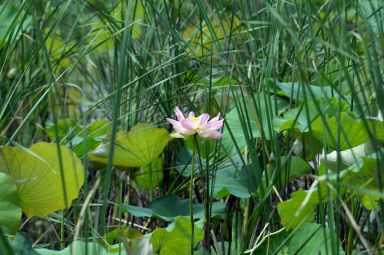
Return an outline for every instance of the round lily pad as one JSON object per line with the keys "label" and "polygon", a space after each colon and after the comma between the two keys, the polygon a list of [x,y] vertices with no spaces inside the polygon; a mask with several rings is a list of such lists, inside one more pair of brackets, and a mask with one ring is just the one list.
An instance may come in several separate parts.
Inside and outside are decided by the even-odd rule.
{"label": "round lily pad", "polygon": [[[24,212],[28,217],[35,216],[44,217],[50,213],[63,209],[70,206],[73,199],[77,198],[79,190],[83,184],[84,180],[84,169],[80,161],[74,153],[64,146],[60,146],[60,155],[56,144],[40,142],[33,145],[28,149],[16,147],[4,147],[0,148],[0,172],[8,173],[16,184],[19,204]],[[62,170],[60,164],[60,156],[62,163]]]}
{"label": "round lily pad", "polygon": [[[170,138],[169,133],[163,128],[157,128],[147,124],[138,124],[132,128],[129,132],[123,131],[119,131],[116,136],[116,141],[114,151],[113,165],[124,168],[135,167],[141,167],[149,165],[153,161],[162,153]],[[105,164],[108,162],[108,158],[110,147],[110,138],[108,138],[103,140],[99,147],[93,152],[90,158],[91,161],[97,162]]]}

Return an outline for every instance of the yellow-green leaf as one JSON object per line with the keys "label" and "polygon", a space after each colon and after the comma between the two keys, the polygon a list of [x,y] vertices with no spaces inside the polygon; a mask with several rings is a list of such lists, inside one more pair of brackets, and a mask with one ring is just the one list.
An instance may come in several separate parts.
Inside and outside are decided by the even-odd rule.
{"label": "yellow-green leaf", "polygon": [[[209,21],[209,26],[203,21],[202,28],[194,26],[189,27],[184,31],[182,36],[185,41],[189,42],[190,47],[186,48],[188,53],[197,57],[201,57],[203,53],[201,46],[202,44],[204,52],[218,52],[217,44],[223,45],[226,43],[226,39],[232,32],[234,30],[240,26],[240,21],[235,15],[232,22],[230,15],[223,15],[222,19],[223,21],[222,23],[214,18],[212,16]],[[210,30],[213,29],[213,31]]]}
{"label": "yellow-green leaf", "polygon": [[[114,50],[114,43],[113,36],[119,38],[120,36],[119,32],[115,30],[114,26],[111,26],[112,22],[106,20],[104,21],[100,19],[93,23],[92,26],[93,33],[91,39],[93,44],[97,44],[103,42],[97,49],[99,53],[103,53],[109,50]],[[131,6],[130,13],[130,17],[132,18],[130,26],[132,26],[132,34],[133,38],[139,38],[143,29],[141,24],[147,11],[141,3],[142,2],[138,1]],[[120,3],[107,15],[117,23],[121,22],[125,18],[120,15],[125,12],[127,8],[122,9],[122,4]]]}
{"label": "yellow-green leaf", "polygon": [[[128,132],[124,131],[119,131],[116,136],[116,142],[114,152],[113,164],[116,166],[126,168],[147,166],[159,156],[167,144],[170,138],[169,132],[162,128],[157,128],[148,124],[139,124],[134,126],[132,130]],[[105,164],[108,162],[108,157],[110,146],[110,138],[102,140],[104,141],[99,146],[92,154],[89,160]]]}
{"label": "yellow-green leaf", "polygon": [[319,203],[319,196],[317,190],[309,191],[305,191],[301,189],[291,194],[292,200],[284,201],[278,204],[278,211],[281,218],[281,222],[284,227],[288,230],[294,228],[301,223],[301,221],[314,221],[314,215],[313,215],[315,208]]}
{"label": "yellow-green leaf", "polygon": [[[27,150],[17,147],[4,147],[0,148],[0,171],[9,174],[13,181],[17,183],[17,192],[19,203],[24,212],[28,217],[35,216],[43,217],[50,213],[63,209],[70,206],[73,199],[77,198],[79,190],[84,181],[84,171],[81,162],[74,153],[64,146],[60,146],[61,157],[62,161],[62,167],[63,176],[61,172],[58,149],[56,144],[40,142],[33,145]],[[65,185],[66,201],[65,198],[62,180],[65,180]]]}
{"label": "yellow-green leaf", "polygon": [[[154,254],[167,255],[177,255],[190,254],[190,248],[192,231],[191,230],[191,224],[190,220],[182,216],[178,216],[174,222],[166,228],[156,228],[154,232],[150,235],[150,240],[153,245]],[[194,230],[194,246],[196,246],[198,242],[202,240],[204,236],[203,224],[201,219],[199,222],[195,223]]]}

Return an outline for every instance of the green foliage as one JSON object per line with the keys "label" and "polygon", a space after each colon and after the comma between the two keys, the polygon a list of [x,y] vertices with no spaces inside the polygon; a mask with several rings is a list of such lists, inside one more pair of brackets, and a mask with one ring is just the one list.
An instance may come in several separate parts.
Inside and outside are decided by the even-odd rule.
{"label": "green foliage", "polygon": [[[321,181],[319,184],[320,190],[316,188],[307,191],[301,190],[291,193],[291,200],[278,203],[278,211],[281,218],[282,225],[288,230],[296,227],[303,221],[314,221],[314,212],[318,204],[327,202],[327,192],[325,188],[325,180],[335,186],[340,186],[340,196],[346,193],[352,193],[358,196],[362,204],[366,209],[371,210],[375,209],[378,204],[378,200],[383,197],[379,190],[379,180],[375,175],[379,163],[377,154],[374,154],[368,157],[361,157],[350,167],[340,172],[339,176],[336,174],[329,175],[326,179],[325,176],[320,176]],[[324,165],[320,166],[324,169]],[[333,196],[334,190],[332,192]]]}
{"label": "green foliage", "polygon": [[151,163],[147,166],[143,167],[141,167],[139,171],[135,172],[136,176],[135,176],[134,180],[139,186],[140,187],[146,190],[152,190],[159,186],[161,183],[163,179],[164,175],[162,170],[163,168],[163,163],[161,159],[162,158],[157,158]]}
{"label": "green foliage", "polygon": [[[150,236],[150,240],[153,246],[154,254],[167,255],[179,255],[190,254],[190,249],[191,237],[192,233],[190,220],[182,216],[178,216],[175,221],[166,228],[157,228]],[[204,232],[202,226],[203,221],[201,220],[195,223],[194,230],[194,246],[196,246],[198,242],[202,240],[204,236]]]}
{"label": "green foliage", "polygon": [[22,255],[41,255],[41,253],[36,251],[32,248],[32,244],[28,237],[27,237],[25,233],[17,233],[14,240],[11,243],[11,245],[15,254],[17,255],[21,254]]}
{"label": "green foliage", "polygon": [[[332,239],[331,235],[336,236],[336,233],[330,230],[325,228],[321,225],[313,223],[304,222],[299,227],[294,230],[288,231],[284,229],[274,232],[263,238],[257,245],[257,246],[250,250],[245,252],[247,254],[251,253],[256,255],[269,254],[298,254],[302,255],[311,254],[332,254],[331,239]],[[345,254],[341,246],[336,247],[338,254]]]}
{"label": "green foliage", "polygon": [[84,169],[80,161],[74,153],[64,146],[60,146],[58,149],[56,144],[52,144],[40,142],[33,145],[28,149],[16,147],[4,147],[0,148],[0,171],[9,174],[15,183],[16,181],[18,202],[23,211],[28,217],[35,216],[44,217],[50,213],[66,208],[70,207],[72,200],[78,197],[78,193],[84,181]]}
{"label": "green foliage", "polygon": [[13,23],[17,23],[18,15],[20,14],[18,9],[16,5],[10,1],[3,1],[1,5],[0,6],[0,49],[4,46],[5,42],[6,44],[11,33],[10,28],[15,27]]}
{"label": "green foliage", "polygon": [[[148,207],[141,207],[123,204],[121,206],[123,210],[127,211],[133,215],[137,217],[156,217],[165,221],[171,221],[175,220],[179,216],[190,217],[190,212],[189,199],[181,200],[174,194],[170,194],[161,197],[153,201],[146,206]],[[211,206],[211,213],[212,217],[218,216],[225,219],[225,207],[222,203],[218,202],[213,202]],[[193,213],[194,219],[200,219],[204,218],[204,204],[193,204]]]}
{"label": "green foliage", "polygon": [[[58,120],[56,126],[58,133],[57,135],[60,140],[64,139],[67,135],[68,133],[72,132],[77,133],[80,131],[80,127],[77,127],[75,122],[71,119],[68,118],[64,119]],[[56,139],[56,137],[55,124],[51,121],[47,121],[46,124],[46,130],[45,130],[49,138],[52,140]]]}
{"label": "green foliage", "polygon": [[[268,170],[268,176],[271,178],[274,174],[274,172],[279,171],[284,171],[285,168],[289,174],[289,176],[284,178],[284,179],[288,178],[288,182],[290,182],[310,172],[311,168],[307,162],[301,158],[296,156],[280,156],[280,167],[284,169],[279,169],[279,165],[278,162],[273,162],[273,164],[269,165]],[[283,182],[283,186],[284,186],[288,183]]]}
{"label": "green foliage", "polygon": [[329,118],[335,115],[339,108],[342,112],[347,111],[348,105],[342,100],[335,98],[323,98],[314,100],[309,99],[302,103],[297,107],[289,110],[285,113],[282,119],[274,118],[274,126],[277,131],[280,132],[287,129],[293,128],[298,133],[302,133],[309,132],[309,126],[319,128],[319,126],[315,126],[313,123],[315,119],[321,119],[321,114]]}
{"label": "green foliage", "polygon": [[[376,174],[381,163],[378,154],[374,154],[368,157],[360,157],[355,164],[341,172],[340,173],[340,186],[345,187],[343,190],[352,192],[359,196],[363,206],[369,210],[373,210],[377,207],[379,199],[382,198],[382,194],[380,192],[380,182],[383,183],[383,176],[380,180]],[[329,178],[337,185],[337,175],[333,175]]]}
{"label": "green foliage", "polygon": [[9,175],[0,172],[0,227],[2,228],[3,232],[8,234],[12,234],[16,233],[19,227],[22,213],[18,202],[16,186],[12,179]]}
{"label": "green foliage", "polygon": [[[169,133],[164,129],[154,127],[148,124],[138,124],[128,132],[123,131],[119,131],[116,136],[116,145],[114,151],[113,164],[118,167],[125,168],[146,166],[156,159],[164,149],[170,139]],[[89,160],[105,164],[108,162],[108,155],[110,140],[106,137],[101,144],[92,154]]]}
{"label": "green foliage", "polygon": [[[316,207],[319,203],[319,196],[317,188],[312,190],[306,191],[301,190],[291,193],[291,200],[286,201],[278,203],[278,210],[282,225],[288,230],[292,229],[296,227],[302,223],[302,221],[314,221],[314,211]],[[323,196],[325,194],[320,194]]]}
{"label": "green foliage", "polygon": [[[302,102],[308,99],[323,98],[323,99],[332,97],[339,98],[340,96],[332,87],[328,86],[322,86],[322,87],[306,84],[295,82],[291,83],[279,82],[272,83],[274,82],[268,79],[267,85],[271,86],[271,92],[276,90],[278,95],[287,97],[292,99],[293,102],[297,101]],[[275,86],[275,88],[272,87]]]}
{"label": "green foliage", "polygon": [[[216,173],[215,184],[213,194],[218,199],[231,195],[241,198],[248,198],[255,195],[258,191],[257,182],[251,165],[247,166],[238,171],[235,167],[230,167],[225,169],[219,170],[217,174]],[[299,157],[293,156],[290,157],[282,156],[280,158],[280,167],[276,162],[272,162],[272,164],[268,165],[267,172],[272,184],[272,178],[276,178],[279,176],[279,172],[287,169],[288,176],[282,176],[281,184],[282,188],[290,182],[307,173],[312,169],[308,164],[308,163]],[[267,189],[268,187],[264,179],[263,180],[264,189]]]}
{"label": "green foliage", "polygon": [[204,22],[201,24],[201,28],[192,26],[185,30],[182,35],[184,40],[188,42],[188,46],[187,51],[193,57],[199,57],[203,56],[204,52],[216,52],[220,51],[222,46],[228,41],[228,37],[230,33],[235,30],[239,27],[240,23],[239,19],[236,17],[232,17],[224,14],[221,19],[222,23],[220,23],[213,17],[209,17],[209,23]]}
{"label": "green foliage", "polygon": [[[67,143],[67,146],[71,146],[76,154],[80,157],[84,155],[84,143],[87,147],[85,151],[88,153],[92,152],[101,143],[101,139],[108,134],[111,130],[111,126],[109,121],[105,120],[97,120],[93,122],[89,125],[85,127],[76,123],[76,122],[69,118],[61,119],[57,122],[56,126],[58,130],[58,137],[62,143],[63,142]],[[56,139],[56,134],[54,122],[48,121],[46,123],[46,132],[49,138],[52,140]]]}
{"label": "green foliage", "polygon": [[147,238],[141,233],[134,229],[129,229],[127,227],[123,228],[117,228],[113,231],[107,234],[108,237],[108,234],[118,235],[119,239],[123,242],[126,253],[132,255],[153,255],[153,248],[148,238]]}
{"label": "green foliage", "polygon": [[41,255],[70,255],[74,254],[75,251],[77,255],[78,254],[82,254],[91,253],[95,255],[106,255],[121,254],[125,251],[119,251],[119,246],[123,247],[123,245],[115,245],[107,247],[107,248],[98,242],[92,242],[76,241],[64,249],[60,251],[52,250],[43,248],[37,249],[34,250],[37,252]]}
{"label": "green foliage", "polygon": [[[314,137],[320,141],[325,137],[327,145],[332,149],[346,150],[350,148],[364,143],[371,140],[371,136],[378,140],[384,141],[384,132],[382,132],[384,126],[384,122],[379,120],[373,119],[364,119],[366,120],[352,118],[347,112],[340,113],[340,118],[336,117],[328,118],[324,120],[320,117],[314,120],[311,125]],[[338,130],[342,130],[339,141],[336,140],[338,136],[337,137]]]}
{"label": "green foliage", "polygon": [[[241,102],[241,106],[230,111],[225,117],[227,123],[235,140],[232,140],[231,136],[227,129],[224,129],[222,143],[228,152],[235,153],[236,149],[234,145],[234,141],[241,151],[246,147],[246,137],[244,132],[253,132],[249,135],[251,138],[262,137],[267,140],[271,140],[271,128],[269,128],[271,122],[274,116],[283,112],[289,104],[286,99],[274,96],[259,94],[254,94],[257,101],[257,105],[251,105],[244,97],[244,106]],[[240,120],[245,119],[247,124],[244,128]],[[268,100],[273,103],[270,105]],[[275,100],[276,101],[277,109],[275,106]],[[263,131],[263,135],[259,133]]]}

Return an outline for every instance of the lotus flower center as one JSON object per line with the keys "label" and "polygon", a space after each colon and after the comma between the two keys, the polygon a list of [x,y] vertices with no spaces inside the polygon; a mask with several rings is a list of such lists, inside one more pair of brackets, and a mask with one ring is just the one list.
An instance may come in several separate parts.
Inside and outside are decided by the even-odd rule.
{"label": "lotus flower center", "polygon": [[190,117],[186,119],[190,119],[196,122],[198,122],[199,118],[197,117]]}

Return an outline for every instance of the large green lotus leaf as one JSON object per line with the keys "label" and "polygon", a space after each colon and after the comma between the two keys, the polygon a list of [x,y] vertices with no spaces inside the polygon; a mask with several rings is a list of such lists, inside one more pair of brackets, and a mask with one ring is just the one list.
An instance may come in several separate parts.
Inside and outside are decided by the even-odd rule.
{"label": "large green lotus leaf", "polygon": [[[346,112],[341,112],[339,121],[336,117],[326,119],[326,123],[330,129],[326,129],[325,125],[321,116],[315,119],[311,124],[313,135],[318,141],[323,141],[323,136],[327,137],[326,138],[327,145],[334,149],[346,150],[364,143],[371,140],[369,134],[371,133],[374,138],[378,140],[384,141],[384,122],[376,119],[365,119],[366,125],[365,125],[363,120],[357,120],[353,118]],[[336,146],[339,129],[343,129],[340,135],[339,147]]]}
{"label": "large green lotus leaf", "polygon": [[[116,136],[116,144],[114,152],[113,164],[118,167],[126,168],[133,167],[141,167],[149,165],[153,161],[162,153],[170,138],[169,132],[162,128],[157,128],[147,124],[138,124],[131,129],[128,133],[125,131],[119,131]],[[108,157],[110,146],[110,139],[104,139],[100,145],[92,154],[89,160],[105,164],[108,162]]]}
{"label": "large green lotus leaf", "polygon": [[[69,118],[65,119],[61,119],[57,122],[58,136],[61,141],[67,142],[67,146],[74,149],[73,150],[79,158],[84,155],[84,151],[88,153],[92,151],[97,148],[101,141],[103,136],[109,134],[111,130],[111,126],[109,121],[105,120],[97,120],[93,122],[88,126],[84,127],[78,124]],[[51,121],[46,121],[46,132],[48,136],[51,140],[56,138],[55,124]],[[85,134],[87,134],[85,144],[84,142]],[[84,150],[84,144],[88,147]]]}
{"label": "large green lotus leaf", "polygon": [[[294,128],[297,133],[303,133],[309,131],[309,124],[319,116],[320,114],[319,108],[324,115],[328,117],[334,116],[339,109],[344,112],[348,110],[348,104],[343,101],[336,98],[331,98],[325,99],[324,97],[320,99],[313,100],[311,99],[307,100],[299,105],[298,107],[288,110],[284,115],[282,119],[275,118],[273,124],[276,131],[280,132],[286,129]],[[339,108],[339,102],[341,103]]]}
{"label": "large green lotus leaf", "polygon": [[[167,255],[184,255],[190,254],[191,235],[191,221],[187,218],[180,216],[178,216],[174,222],[166,228],[156,228],[154,232],[150,236],[150,240],[153,246],[154,254]],[[194,230],[194,245],[196,246],[198,242],[204,238],[203,223],[201,219],[200,221],[195,223]]]}
{"label": "large green lotus leaf", "polygon": [[252,195],[248,188],[245,184],[241,183],[240,172],[243,168],[243,163],[240,157],[237,156],[223,162],[219,165],[214,178],[215,178],[213,194],[216,199],[220,199],[227,196],[231,194],[237,197],[242,198],[248,198]]}
{"label": "large green lotus leaf", "polygon": [[[222,143],[223,145],[229,153],[235,153],[236,151],[235,142],[241,151],[246,147],[246,141],[240,119],[240,116],[248,116],[249,121],[249,127],[248,124],[248,120],[245,119],[247,131],[248,133],[251,128],[253,138],[254,137],[261,137],[261,135],[255,118],[253,114],[252,108],[247,100],[245,100],[245,107],[243,106],[239,109],[236,108],[229,112],[225,117],[227,123],[232,133],[234,140],[232,139],[230,133],[226,127],[223,132],[224,136],[222,139]],[[283,112],[286,108],[288,104],[287,100],[283,98],[275,96],[270,96],[269,101],[270,99],[271,103],[261,94],[256,94],[255,97],[258,107],[254,110],[258,109],[260,114],[257,117],[263,131],[266,139],[269,140],[271,135],[270,132],[270,128],[268,124],[268,118],[271,122],[274,117],[274,113],[276,112],[279,114]],[[275,109],[275,99],[276,101],[277,109]],[[240,110],[241,114],[238,114]]]}
{"label": "large green lotus leaf", "polygon": [[[10,175],[13,181],[17,183],[17,192],[19,204],[24,212],[28,217],[35,216],[44,217],[48,214],[65,208],[70,206],[73,199],[77,198],[79,190],[83,184],[84,180],[84,169],[80,161],[74,153],[64,146],[60,146],[61,157],[64,176],[62,176],[60,166],[58,149],[56,144],[40,142],[33,145],[27,150],[17,147],[4,147],[0,148],[0,171]],[[61,179],[65,180],[65,189],[67,201],[65,201],[64,191]]]}
{"label": "large green lotus leaf", "polygon": [[[280,202],[278,205],[278,212],[280,216],[282,225],[288,230],[294,228],[299,225],[303,221],[314,221],[314,211],[316,207],[319,203],[319,195],[317,189],[313,189],[315,190],[309,191],[299,190],[291,194],[291,200]],[[306,203],[303,202],[306,200]]]}
{"label": "large green lotus leaf", "polygon": [[[157,199],[148,204],[146,208],[135,206],[122,204],[121,206],[123,210],[128,212],[137,217],[151,217],[153,216],[161,219],[165,221],[170,221],[175,220],[177,216],[181,216],[190,217],[190,212],[189,199],[181,200],[174,194],[168,194]],[[225,218],[226,209],[225,205],[219,202],[212,202],[211,215],[212,217],[219,216]],[[200,219],[204,218],[204,204],[193,204],[193,213],[194,219]]]}
{"label": "large green lotus leaf", "polygon": [[[93,122],[86,128],[86,129],[88,137],[96,138],[97,137],[103,136],[107,134],[111,131],[111,123],[107,120],[97,120]],[[81,133],[80,134],[81,136]]]}
{"label": "large green lotus leaf", "polygon": [[[368,157],[360,157],[356,163],[348,168],[339,173],[339,178],[336,174],[328,176],[328,182],[334,185],[339,185],[341,186],[339,195],[341,196],[346,192],[352,192],[360,198],[361,202],[366,209],[371,210],[375,209],[382,194],[380,192],[378,178],[375,177],[378,170],[377,154],[373,154]],[[319,198],[318,189],[314,189],[312,192],[300,190],[291,194],[291,200],[285,201],[278,204],[278,211],[281,218],[282,225],[287,229],[293,228],[299,225],[301,221],[312,221],[315,208],[319,203]],[[327,200],[325,187],[325,183],[321,182],[319,185],[322,197],[321,202],[325,203]],[[320,165],[323,172],[325,170],[324,165]]]}
{"label": "large green lotus leaf", "polygon": [[[188,178],[191,174],[192,168],[192,150],[190,149],[185,145],[178,151],[177,156],[175,169],[183,176]],[[199,159],[200,159],[202,170],[205,171],[206,165],[206,161],[204,157],[197,155],[195,155],[195,161],[194,174],[198,174],[200,172],[199,163]],[[199,152],[202,153],[202,150]],[[206,146],[202,146],[203,148]],[[194,139],[189,139],[192,140]],[[200,146],[199,149],[201,148]]]}
{"label": "large green lotus leaf", "polygon": [[[74,251],[78,254],[106,255],[125,254],[124,246],[120,244],[113,245],[111,246],[105,247],[99,243],[95,242],[94,242],[75,241],[77,242],[73,243],[64,249],[60,251],[51,250],[43,248],[39,249],[35,249],[36,252],[41,255],[70,255],[75,254]],[[121,251],[119,251],[119,247],[121,247]]]}
{"label": "large green lotus leaf", "polygon": [[[106,120],[96,120],[87,127],[78,132],[74,138],[70,142],[72,146],[73,150],[79,157],[83,156],[84,152],[90,153],[98,147],[102,140],[102,138],[111,132],[111,123]],[[85,131],[87,136],[84,144],[84,141]],[[87,148],[84,151],[84,145],[86,143]]]}
{"label": "large green lotus leaf", "polygon": [[[322,98],[339,97],[339,93],[336,90],[329,86],[316,86],[308,84],[304,84],[297,82],[273,82],[273,80],[268,80],[267,85],[271,86],[275,85],[277,89],[277,94],[283,96],[290,98],[294,101],[298,100],[301,102],[305,100],[312,99],[317,98]],[[311,95],[310,91],[314,94],[314,98]],[[275,92],[272,88],[270,92]]]}
{"label": "large green lotus leaf", "polygon": [[[224,171],[218,171],[216,175],[214,190],[214,196],[219,199],[229,195],[232,195],[241,198],[247,198],[258,193],[260,196],[260,191],[258,187],[252,164],[242,167],[239,172],[234,166]],[[264,190],[268,189],[264,179],[262,179]],[[231,175],[230,173],[231,169],[233,171]]]}
{"label": "large green lotus leaf", "polygon": [[76,253],[80,255],[84,254],[101,255],[127,254],[122,244],[117,244],[106,247],[98,242],[91,242],[77,241],[73,243],[64,249],[60,251],[53,250],[42,248],[34,249],[31,242],[25,233],[18,233],[14,240],[10,240],[10,243],[16,255],[22,254],[23,255],[71,255]]}
{"label": "large green lotus leaf", "polygon": [[[288,177],[289,182],[302,176],[307,173],[312,169],[308,163],[300,157],[294,156],[286,157],[288,156],[280,156],[280,166],[288,172],[289,172],[289,179]],[[276,170],[280,167],[277,163],[278,162],[273,162],[268,169],[268,174],[270,178],[273,174],[273,171],[278,171]]]}
{"label": "large green lotus leaf", "polygon": [[55,124],[51,121],[50,120],[46,121],[45,126],[46,126],[45,130],[48,136],[51,140],[56,139],[56,133],[55,129],[57,128],[58,132],[58,137],[60,140],[67,136],[69,132],[78,133],[81,129],[81,127],[76,125],[76,124],[73,120],[69,118],[64,118],[66,119],[61,119],[57,121],[57,124],[55,128]]}
{"label": "large green lotus leaf", "polygon": [[31,241],[25,233],[17,233],[14,239],[15,240],[10,240],[10,243],[13,250],[16,255],[42,255],[33,249]]}
{"label": "large green lotus leaf", "polygon": [[[379,199],[380,199],[379,195],[374,194],[380,194],[380,188],[376,172],[381,170],[378,169],[378,161],[376,153],[371,155],[371,156],[367,157],[360,157],[356,163],[350,167],[341,172],[340,173],[340,181],[344,188],[340,192],[344,192],[345,190],[354,192],[360,199],[364,207],[369,210],[373,210],[377,207]],[[329,180],[333,183],[337,184],[337,174],[329,176]],[[384,178],[380,177],[382,178],[381,182],[384,182]]]}
{"label": "large green lotus leaf", "polygon": [[[319,254],[332,254],[331,240],[337,238],[337,233],[326,228],[319,224],[313,223],[305,222],[296,229],[291,231],[286,231],[284,228],[264,237],[257,246],[252,249],[245,252],[245,254],[251,253],[255,255],[276,254],[296,254],[300,255]],[[345,254],[339,242],[337,249],[340,254]]]}
{"label": "large green lotus leaf", "polygon": [[234,179],[236,178],[229,176],[221,175],[216,177],[215,181],[214,192],[214,196],[218,199],[220,199],[229,195],[232,195],[236,197],[243,198],[249,198],[252,194],[245,185],[241,183],[238,178]]}
{"label": "large green lotus leaf", "polygon": [[4,173],[0,173],[0,227],[2,228],[3,232],[8,234],[12,234],[16,233],[19,227],[22,213],[20,206],[18,205],[17,192],[16,184],[15,184],[10,176]]}
{"label": "large green lotus leaf", "polygon": [[[214,196],[219,199],[226,196],[231,195],[241,198],[248,198],[252,195],[258,193],[258,188],[256,184],[256,178],[250,164],[246,167],[243,167],[240,171],[233,167],[217,170],[214,189]],[[268,166],[268,176],[270,181],[274,175],[272,174],[283,166],[289,170],[290,175],[281,179],[281,184],[283,187],[288,183],[292,181],[306,173],[308,173],[311,169],[307,162],[300,158],[292,155],[289,159],[285,156],[280,156],[281,164],[279,167],[276,162],[274,162]],[[268,188],[264,179],[263,178],[264,191]],[[239,174],[235,174],[238,170]]]}

